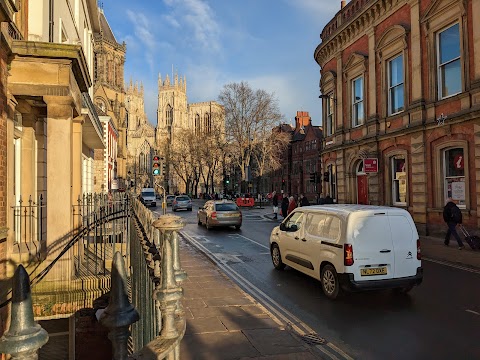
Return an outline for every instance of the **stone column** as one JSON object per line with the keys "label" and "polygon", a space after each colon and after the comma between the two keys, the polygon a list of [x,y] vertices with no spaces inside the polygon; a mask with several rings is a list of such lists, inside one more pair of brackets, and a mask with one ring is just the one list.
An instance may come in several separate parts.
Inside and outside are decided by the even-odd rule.
{"label": "stone column", "polygon": [[423,99],[422,86],[422,69],[421,32],[419,0],[411,0],[410,5],[411,9],[410,13],[411,19],[411,52],[410,50],[411,58],[411,76],[408,77],[412,80],[411,94],[411,102],[414,103]]}
{"label": "stone column", "polygon": [[21,187],[20,192],[23,201],[23,205],[27,205],[26,203],[30,198],[36,202],[36,142],[35,125],[36,119],[35,114],[29,113],[27,114],[22,114],[22,124],[23,126],[21,148]]}
{"label": "stone column", "polygon": [[411,136],[411,159],[412,181],[410,190],[413,213],[413,218],[418,230],[421,235],[428,235],[427,232],[426,222],[427,218],[427,210],[428,196],[427,196],[426,151],[427,141],[425,132],[417,132]]}
{"label": "stone column", "polygon": [[343,67],[342,56],[342,52],[337,53],[337,73],[336,96],[337,101],[336,106],[336,130],[343,130],[344,126],[343,111],[343,72],[342,65]]}
{"label": "stone column", "polygon": [[[46,197],[47,213],[47,242],[48,260],[53,260],[71,237],[72,225],[72,166],[73,108],[74,104],[71,96],[44,96],[44,100],[47,104],[47,193]],[[68,280],[73,270],[72,258],[65,253],[49,273],[48,280]]]}
{"label": "stone column", "polygon": [[372,28],[367,32],[368,38],[368,110],[368,114],[367,118],[375,117],[377,113],[377,90],[376,81],[375,42],[375,35],[374,28]]}
{"label": "stone column", "polygon": [[82,185],[82,130],[85,120],[83,115],[76,117],[73,121],[72,151],[72,203],[77,204],[78,197],[82,195],[83,192]]}

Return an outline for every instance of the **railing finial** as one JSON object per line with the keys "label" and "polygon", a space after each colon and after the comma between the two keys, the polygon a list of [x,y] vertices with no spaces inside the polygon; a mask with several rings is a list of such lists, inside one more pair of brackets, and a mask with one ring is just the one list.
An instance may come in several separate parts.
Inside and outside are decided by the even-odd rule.
{"label": "railing finial", "polygon": [[108,336],[113,345],[114,359],[119,360],[127,359],[128,353],[127,341],[130,335],[129,326],[139,320],[139,314],[130,302],[128,298],[127,278],[124,261],[121,253],[116,251],[112,265],[111,282],[111,288],[109,304],[100,318],[100,323],[110,329]]}
{"label": "railing finial", "polygon": [[0,353],[11,354],[13,359],[21,359],[26,360],[33,359],[37,359],[37,350],[41,348],[49,339],[48,334],[41,326],[34,321],[33,308],[31,294],[29,277],[24,267],[20,264],[16,270],[13,279],[11,314],[11,323],[9,329],[0,340]]}

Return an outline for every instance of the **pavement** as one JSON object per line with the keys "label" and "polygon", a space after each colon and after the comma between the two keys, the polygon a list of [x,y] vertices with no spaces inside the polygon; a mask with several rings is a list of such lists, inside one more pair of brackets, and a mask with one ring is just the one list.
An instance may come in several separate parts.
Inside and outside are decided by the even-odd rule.
{"label": "pavement", "polygon": [[[204,359],[213,360],[244,360],[248,359],[279,360],[344,359],[349,358],[339,353],[330,354],[332,349],[323,344],[308,341],[308,336],[302,336],[286,326],[265,308],[233,282],[210,258],[182,237],[180,244],[181,267],[188,273],[188,278],[182,285],[184,289],[183,305],[185,310],[187,322],[186,334],[181,343],[180,356],[182,360]],[[448,247],[444,246],[443,239],[429,236],[421,236],[422,259],[456,267],[476,270],[480,271],[480,251],[472,251],[465,242],[465,249],[459,251],[453,239]],[[248,214],[259,215],[270,221],[281,222],[281,218],[274,220],[270,205],[261,208],[257,207],[242,210]]]}

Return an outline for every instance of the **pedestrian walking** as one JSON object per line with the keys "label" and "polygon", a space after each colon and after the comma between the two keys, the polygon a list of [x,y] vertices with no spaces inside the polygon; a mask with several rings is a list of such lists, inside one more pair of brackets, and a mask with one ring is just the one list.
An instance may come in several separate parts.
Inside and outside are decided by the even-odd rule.
{"label": "pedestrian walking", "polygon": [[276,192],[277,191],[273,191],[272,196],[272,203],[273,209],[274,219],[277,219],[278,209],[278,198]]}
{"label": "pedestrian walking", "polygon": [[287,215],[291,213],[297,206],[297,204],[295,200],[294,196],[290,196],[289,201],[289,203],[287,211]]}
{"label": "pedestrian walking", "polygon": [[289,201],[288,194],[286,193],[284,193],[281,205],[282,216],[285,218],[287,217],[288,209],[289,205]]}
{"label": "pedestrian walking", "polygon": [[459,208],[451,198],[448,198],[445,206],[443,212],[443,218],[446,223],[448,227],[444,243],[446,247],[449,245],[450,237],[452,234],[457,241],[459,247],[457,248],[460,250],[465,249],[462,241],[456,230],[456,226],[462,223],[462,214]]}
{"label": "pedestrian walking", "polygon": [[330,197],[330,195],[327,195],[324,201],[324,204],[334,204],[333,198]]}
{"label": "pedestrian walking", "polygon": [[310,206],[310,204],[308,200],[304,195],[305,194],[300,194],[300,202],[299,206]]}
{"label": "pedestrian walking", "polygon": [[321,193],[318,199],[317,204],[320,205],[324,205],[325,203],[325,199],[323,193]]}

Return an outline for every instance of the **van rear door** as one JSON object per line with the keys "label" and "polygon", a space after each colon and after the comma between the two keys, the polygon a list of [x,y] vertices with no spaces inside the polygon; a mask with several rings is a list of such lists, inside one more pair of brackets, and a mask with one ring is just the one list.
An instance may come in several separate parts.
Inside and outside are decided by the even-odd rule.
{"label": "van rear door", "polygon": [[417,268],[421,266],[421,261],[417,259],[417,244],[418,234],[412,220],[405,215],[401,214],[394,214],[389,216],[391,230],[393,243],[395,262],[394,277],[397,278],[412,276],[416,275]]}
{"label": "van rear door", "polygon": [[354,265],[345,268],[345,271],[353,273],[355,281],[362,281],[386,279],[393,278],[395,266],[394,251],[391,234],[390,226],[387,214],[383,212],[375,213],[351,215],[349,221],[349,234],[347,242],[351,243],[353,247]]}

